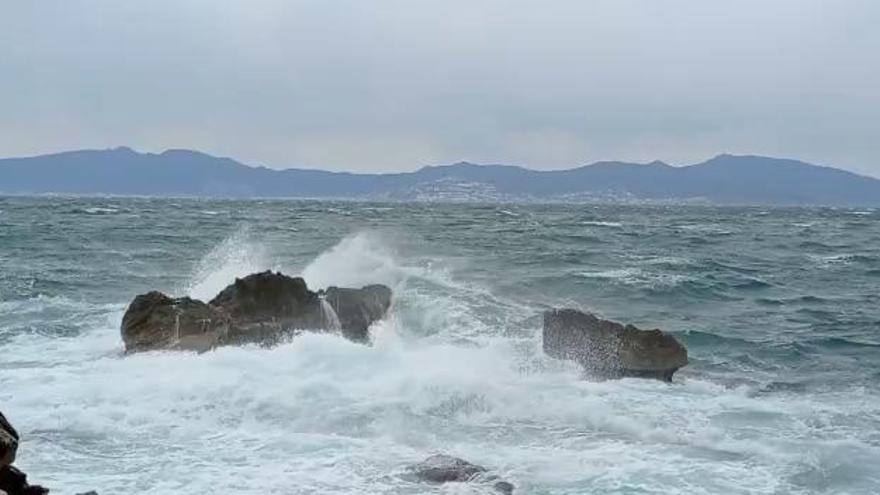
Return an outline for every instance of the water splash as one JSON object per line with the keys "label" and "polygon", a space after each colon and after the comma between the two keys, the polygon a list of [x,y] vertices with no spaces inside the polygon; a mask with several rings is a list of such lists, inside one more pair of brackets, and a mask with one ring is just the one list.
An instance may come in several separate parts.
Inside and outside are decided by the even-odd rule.
{"label": "water splash", "polygon": [[334,331],[340,331],[342,327],[337,313],[331,304],[327,301],[325,295],[320,295],[320,303],[322,318],[322,324],[326,329]]}
{"label": "water splash", "polygon": [[336,245],[320,255],[303,270],[302,275],[311,289],[326,288],[332,285],[351,287],[358,287],[374,283],[380,283],[394,287],[408,276],[407,271],[395,262],[396,255],[388,244],[380,239],[378,234],[370,232],[360,232],[343,239]]}
{"label": "water splash", "polygon": [[225,239],[202,258],[196,268],[190,284],[184,288],[184,292],[194,298],[204,300],[210,300],[237,277],[242,277],[252,273],[275,268],[270,261],[266,248],[261,244],[252,241],[249,228],[243,227]]}

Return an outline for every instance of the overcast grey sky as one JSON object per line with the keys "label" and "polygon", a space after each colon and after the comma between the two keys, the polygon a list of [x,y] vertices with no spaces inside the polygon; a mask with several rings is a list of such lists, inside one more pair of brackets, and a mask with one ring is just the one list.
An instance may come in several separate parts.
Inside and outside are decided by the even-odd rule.
{"label": "overcast grey sky", "polygon": [[880,0],[568,0],[306,1],[284,0],[68,0],[40,1],[0,0],[0,156],[28,155],[61,150],[129,145],[144,152],[186,147],[273,167],[306,166],[342,170],[410,170],[424,165],[460,161],[519,164],[535,168],[562,168],[604,159],[694,163],[724,151],[792,157],[880,176]]}

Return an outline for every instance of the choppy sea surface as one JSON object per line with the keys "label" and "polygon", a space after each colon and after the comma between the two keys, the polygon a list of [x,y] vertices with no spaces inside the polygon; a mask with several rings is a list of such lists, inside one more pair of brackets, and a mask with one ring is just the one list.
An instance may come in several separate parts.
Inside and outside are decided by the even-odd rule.
{"label": "choppy sea surface", "polygon": [[[18,463],[32,478],[62,494],[94,489],[103,494],[343,494],[490,493],[468,485],[422,486],[401,475],[406,465],[443,452],[486,466],[527,494],[872,494],[880,490],[880,212],[871,210],[680,207],[385,204],[339,202],[0,197],[0,408],[25,436]],[[303,335],[275,348],[229,347],[206,353],[153,352],[124,356],[118,328],[123,311],[134,295],[153,289],[208,299],[236,277],[266,268],[304,276],[311,287],[387,283],[396,295],[389,317],[372,328],[374,346],[362,346],[331,335]],[[547,358],[540,352],[541,311],[556,305],[586,309],[623,322],[671,331],[688,346],[691,362],[670,384],[637,379],[598,382],[583,379],[577,366]]]}

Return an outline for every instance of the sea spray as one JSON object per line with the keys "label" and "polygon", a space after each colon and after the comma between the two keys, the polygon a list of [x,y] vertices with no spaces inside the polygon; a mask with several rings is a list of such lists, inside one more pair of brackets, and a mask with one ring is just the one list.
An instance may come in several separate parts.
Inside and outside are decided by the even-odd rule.
{"label": "sea spray", "polygon": [[257,272],[277,268],[270,260],[266,246],[254,241],[249,227],[243,226],[226,238],[202,258],[199,262],[188,285],[184,288],[184,292],[194,298],[206,301],[210,300],[237,277],[242,277]]}
{"label": "sea spray", "polygon": [[407,277],[407,271],[396,263],[394,253],[390,245],[380,239],[377,233],[362,231],[344,238],[331,248],[321,254],[303,269],[302,275],[311,289],[325,289],[332,285],[347,287],[359,287],[373,283],[379,283],[394,287]]}

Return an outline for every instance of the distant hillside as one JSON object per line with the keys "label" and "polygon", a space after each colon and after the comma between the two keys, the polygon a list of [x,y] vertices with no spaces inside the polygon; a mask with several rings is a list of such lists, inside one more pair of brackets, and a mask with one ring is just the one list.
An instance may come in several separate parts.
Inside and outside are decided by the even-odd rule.
{"label": "distant hillside", "polygon": [[109,150],[86,150],[23,158],[0,159],[0,192],[16,194],[94,194],[172,196],[338,198],[365,199],[449,201],[694,202],[718,204],[839,205],[869,206],[880,205],[880,180],[828,167],[822,167],[798,161],[754,156],[721,155],[696,165],[675,167],[659,162],[644,164],[601,162],[568,170],[540,171],[505,165],[478,165],[466,163],[427,167],[414,172],[389,174],[357,174],[298,169],[277,170],[248,166],[227,158],[219,158],[195,151],[171,150],[159,154],[139,153],[126,147]]}

